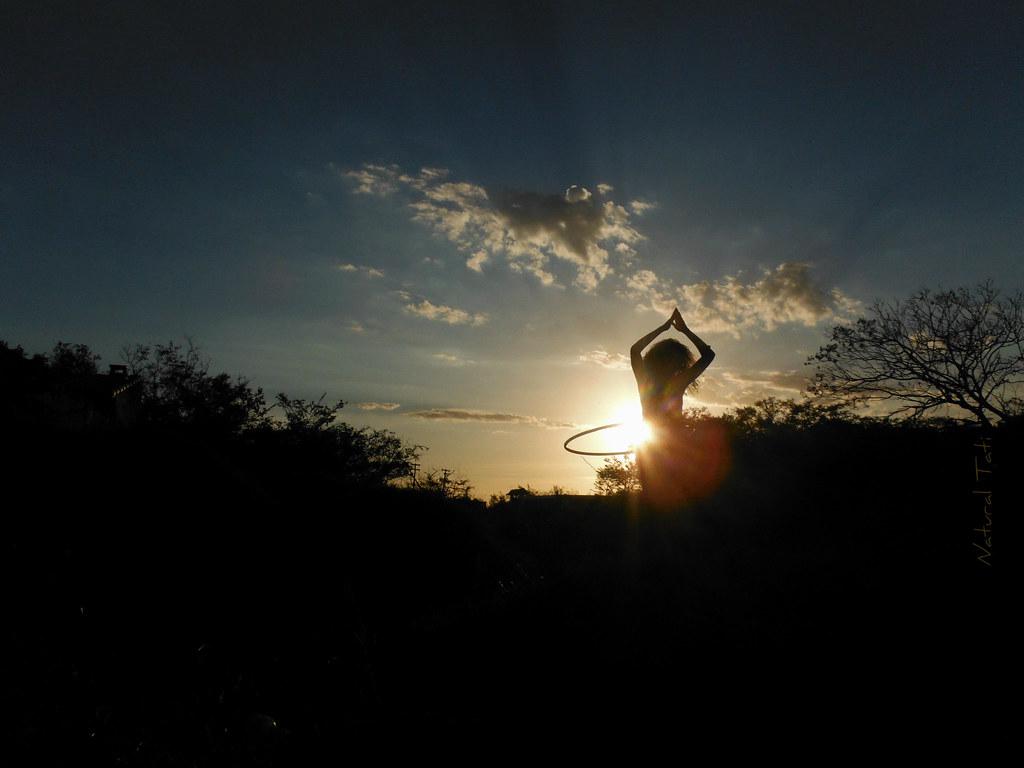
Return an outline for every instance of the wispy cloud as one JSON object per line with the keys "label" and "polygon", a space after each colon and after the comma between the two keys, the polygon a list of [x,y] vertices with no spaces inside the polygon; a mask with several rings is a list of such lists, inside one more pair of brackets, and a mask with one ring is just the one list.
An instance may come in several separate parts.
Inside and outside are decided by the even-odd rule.
{"label": "wispy cloud", "polygon": [[355,265],[348,263],[338,265],[339,271],[350,273],[361,273],[371,278],[382,278],[385,276],[384,272],[376,268],[362,265]]}
{"label": "wispy cloud", "polygon": [[397,191],[400,185],[399,174],[395,165],[387,166],[371,164],[366,164],[358,170],[343,171],[330,162],[327,166],[332,170],[352,180],[356,185],[354,191],[358,194],[385,196]]}
{"label": "wispy cloud", "polygon": [[426,319],[442,322],[452,325],[466,325],[479,326],[487,322],[488,318],[487,313],[473,313],[446,305],[435,304],[426,299],[416,301],[407,291],[397,291],[398,295],[405,303],[404,308],[407,313]]}
{"label": "wispy cloud", "polygon": [[596,349],[578,356],[577,362],[593,363],[609,369],[618,370],[630,370],[630,359],[625,355],[621,353],[615,353],[609,352],[603,349]]}
{"label": "wispy cloud", "polygon": [[446,365],[460,367],[473,364],[473,361],[448,353],[434,353],[431,357]]}
{"label": "wispy cloud", "polygon": [[810,264],[801,262],[782,262],[774,270],[764,269],[760,278],[744,282],[737,276],[727,276],[719,280],[676,285],[660,278],[650,270],[640,270],[626,279],[623,293],[637,302],[637,310],[649,310],[667,317],[674,306],[678,306],[688,324],[710,332],[726,332],[739,339],[743,330],[756,329],[771,331],[784,323],[797,323],[808,327],[824,321],[846,323],[864,307],[861,302],[846,295],[838,288],[827,289],[813,282]]}
{"label": "wispy cloud", "polygon": [[769,371],[725,369],[716,369],[714,365],[701,378],[701,388],[692,399],[706,405],[727,408],[732,408],[750,405],[758,400],[774,396],[785,399],[803,400],[803,391],[806,385],[806,373],[799,370]]}
{"label": "wispy cloud", "polygon": [[457,408],[435,408],[423,410],[406,412],[407,416],[426,420],[519,424],[556,429],[577,427],[574,423],[553,421],[545,418],[525,415]]}
{"label": "wispy cloud", "polygon": [[564,199],[569,203],[574,203],[586,201],[592,197],[591,192],[587,189],[578,185],[572,185],[565,191]]}
{"label": "wispy cloud", "polygon": [[364,402],[356,403],[356,407],[365,411],[377,411],[375,410],[392,411],[397,409],[400,407],[400,403],[386,402],[374,402]]}
{"label": "wispy cloud", "polygon": [[[619,244],[631,246],[645,238],[631,225],[629,210],[611,200],[598,199],[585,187],[573,184],[562,194],[549,194],[501,188],[488,189],[473,183],[448,181],[448,169],[424,168],[416,174],[406,174],[396,165],[367,165],[360,169],[338,172],[353,183],[355,193],[386,196],[402,190],[410,196],[408,205],[414,212],[413,218],[455,244],[458,249],[470,255],[466,259],[467,268],[479,272],[495,257],[502,256],[513,271],[531,274],[545,285],[558,285],[551,268],[554,260],[574,265],[576,272],[574,284],[585,291],[591,291],[612,272],[608,248],[616,249]],[[608,185],[598,185],[603,196],[613,189]]]}
{"label": "wispy cloud", "polygon": [[719,373],[726,381],[744,386],[757,385],[767,388],[785,391],[796,392],[801,391],[807,386],[809,375],[798,370],[776,371],[772,370],[764,371],[731,371],[727,370]]}
{"label": "wispy cloud", "polygon": [[641,216],[652,210],[656,209],[659,205],[655,202],[653,202],[638,200],[634,200],[629,203],[629,209],[636,215]]}
{"label": "wispy cloud", "polygon": [[485,250],[481,249],[474,253],[470,258],[466,260],[466,266],[470,269],[479,273],[483,273],[483,265],[487,263],[490,259],[490,254]]}

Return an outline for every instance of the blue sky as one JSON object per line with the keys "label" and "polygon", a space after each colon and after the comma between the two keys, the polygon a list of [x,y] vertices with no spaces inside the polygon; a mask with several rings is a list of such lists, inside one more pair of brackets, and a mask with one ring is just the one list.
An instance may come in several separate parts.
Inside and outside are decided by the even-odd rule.
{"label": "blue sky", "polygon": [[849,321],[874,301],[991,278],[1008,293],[1021,287],[1024,29],[1018,4],[624,3],[430,3],[290,5],[256,11],[216,4],[104,4],[99,11],[8,5],[0,24],[0,338],[45,352],[57,339],[88,343],[113,363],[122,344],[193,337],[219,369],[246,376],[270,392],[345,399],[345,417],[429,446],[425,465],[455,467],[485,496],[522,483],[589,490],[594,472],[560,445],[575,429],[611,421],[635,400],[635,386],[621,356],[676,305],[718,354],[694,403],[719,411],[767,395],[796,396],[805,358],[820,346],[831,323]]}

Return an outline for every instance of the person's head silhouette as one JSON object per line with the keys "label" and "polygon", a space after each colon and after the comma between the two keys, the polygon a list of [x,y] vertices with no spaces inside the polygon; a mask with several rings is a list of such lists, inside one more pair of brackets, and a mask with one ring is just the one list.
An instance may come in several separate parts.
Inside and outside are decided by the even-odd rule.
{"label": "person's head silhouette", "polygon": [[[686,345],[675,339],[664,339],[653,345],[643,356],[644,364],[644,369],[652,384],[657,390],[663,390],[670,380],[679,373],[693,365],[695,358],[693,353]],[[698,383],[694,381],[688,386],[692,390],[696,390]]]}

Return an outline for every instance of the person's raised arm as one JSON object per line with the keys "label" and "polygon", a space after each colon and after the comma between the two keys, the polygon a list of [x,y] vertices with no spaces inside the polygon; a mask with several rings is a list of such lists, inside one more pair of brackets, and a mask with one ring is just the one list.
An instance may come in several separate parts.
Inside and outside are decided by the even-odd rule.
{"label": "person's raised arm", "polygon": [[686,335],[700,352],[701,356],[699,360],[691,367],[692,377],[695,378],[711,363],[715,356],[714,351],[695,333],[687,326],[677,308],[672,315],[671,322],[675,328]]}
{"label": "person's raised arm", "polygon": [[663,324],[635,342],[630,351],[631,364],[634,374],[638,381],[642,378],[644,372],[642,354],[643,350],[659,335],[669,329],[673,323],[671,318]]}

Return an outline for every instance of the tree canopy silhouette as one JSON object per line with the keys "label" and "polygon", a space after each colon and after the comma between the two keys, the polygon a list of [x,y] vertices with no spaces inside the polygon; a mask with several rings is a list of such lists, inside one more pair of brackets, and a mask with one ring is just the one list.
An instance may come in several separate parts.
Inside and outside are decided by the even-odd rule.
{"label": "tree canopy silhouette", "polygon": [[101,358],[96,354],[85,344],[72,344],[58,341],[55,345],[48,362],[51,373],[59,379],[72,380],[99,373],[98,362]]}
{"label": "tree canopy silhouette", "polygon": [[746,406],[739,406],[723,414],[721,418],[741,434],[761,434],[781,429],[802,430],[820,425],[840,422],[853,423],[864,419],[851,411],[852,404],[847,402],[839,402],[824,404],[812,400],[798,401],[790,398],[784,399],[773,396],[768,396]]}
{"label": "tree canopy silhouette", "polygon": [[640,491],[640,481],[638,468],[634,455],[623,457],[604,458],[603,466],[596,470],[595,491],[598,495],[613,495]]}
{"label": "tree canopy silhouette", "polygon": [[870,307],[871,317],[858,319],[855,324],[833,326],[830,342],[808,359],[806,364],[817,363],[817,371],[807,391],[820,400],[856,403],[888,400],[905,403],[889,413],[889,419],[906,413],[912,421],[942,406],[955,406],[968,412],[979,422],[990,426],[993,418],[1004,419],[1024,411],[1024,402],[1014,390],[1024,379],[1024,293],[1000,300],[990,278],[972,290],[964,288],[935,292],[923,289],[905,301],[891,304],[878,300]]}
{"label": "tree canopy silhouette", "polygon": [[[262,390],[241,377],[211,372],[210,365],[190,339],[186,344],[135,345],[121,350],[125,366],[111,366],[111,374],[98,373],[99,356],[86,345],[58,342],[50,355],[27,356],[22,348],[0,343],[0,422],[46,439],[43,430],[83,429],[90,434],[110,430],[130,430],[144,441],[137,445],[162,444],[169,435],[235,464],[263,482],[293,488],[310,481],[376,488],[403,479],[414,479],[424,445],[408,445],[391,431],[351,426],[338,418],[345,401],[304,400],[281,394],[269,405]],[[129,418],[119,419],[114,398],[130,391],[133,407]]]}
{"label": "tree canopy silhouette", "polygon": [[396,480],[414,478],[422,445],[405,445],[398,436],[386,430],[373,430],[367,427],[357,428],[339,420],[339,413],[344,405],[344,400],[332,405],[324,404],[324,394],[316,402],[288,397],[281,392],[275,401],[284,413],[284,423],[264,423],[256,433],[278,440],[292,464],[300,464],[305,472],[312,471],[325,477],[332,476],[360,484],[373,485],[386,485]]}
{"label": "tree canopy silhouette", "polygon": [[126,347],[121,351],[131,377],[136,377],[141,390],[143,419],[149,423],[165,427],[184,426],[218,433],[233,434],[265,423],[269,412],[262,389],[252,388],[244,378],[233,378],[225,373],[213,374],[209,372],[209,361],[202,357],[198,349],[189,338],[187,347],[174,343]]}

